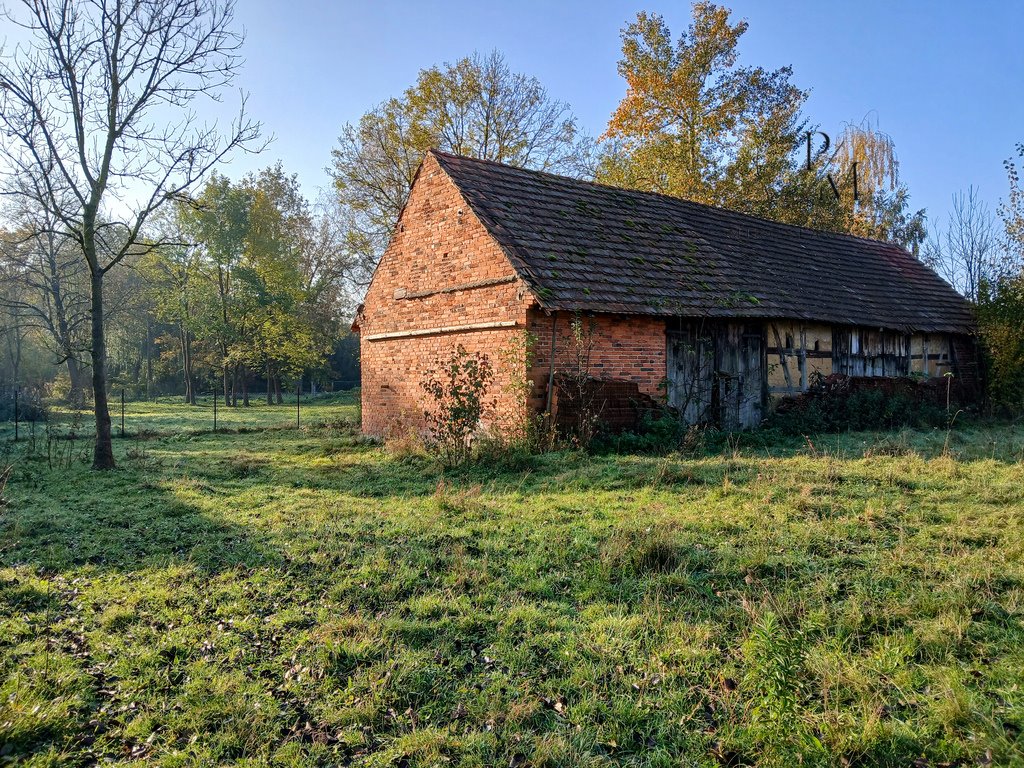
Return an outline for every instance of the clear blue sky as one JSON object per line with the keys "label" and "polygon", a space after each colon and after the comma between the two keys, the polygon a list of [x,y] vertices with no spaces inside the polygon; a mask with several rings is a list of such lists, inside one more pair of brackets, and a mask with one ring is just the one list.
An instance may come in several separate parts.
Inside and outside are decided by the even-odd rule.
{"label": "clear blue sky", "polygon": [[[411,84],[420,68],[494,48],[503,52],[514,70],[537,76],[553,96],[570,103],[584,130],[598,136],[625,90],[616,70],[622,26],[640,10],[662,13],[675,35],[689,23],[689,3],[569,2],[522,0],[515,2],[314,2],[310,0],[240,0],[236,20],[247,32],[245,68],[239,84],[250,93],[250,110],[277,139],[263,156],[238,158],[227,171],[230,176],[281,159],[287,170],[297,173],[309,197],[330,184],[325,169],[341,126]],[[844,121],[858,121],[870,112],[894,139],[914,208],[927,207],[930,223],[947,215],[952,194],[973,184],[993,209],[1008,188],[1002,162],[1024,138],[1024,2],[915,2],[873,1],[853,4],[819,0],[735,1],[725,4],[751,25],[741,42],[741,63],[770,68],[791,64],[796,85],[812,90],[806,114],[834,136]]]}

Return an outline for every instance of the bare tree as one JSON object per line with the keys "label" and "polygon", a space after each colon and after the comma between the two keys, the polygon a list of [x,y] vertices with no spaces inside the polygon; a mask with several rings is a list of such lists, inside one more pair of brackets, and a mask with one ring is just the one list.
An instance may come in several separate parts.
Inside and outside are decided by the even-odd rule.
{"label": "bare tree", "polygon": [[0,304],[23,318],[26,326],[41,330],[57,364],[66,366],[70,384],[68,399],[74,402],[80,401],[86,388],[81,358],[88,351],[87,330],[89,322],[89,302],[86,271],[80,257],[69,246],[68,240],[53,231],[29,232],[23,230],[13,235],[5,245],[3,258],[10,271],[11,286],[18,288],[0,297]]}
{"label": "bare tree", "polygon": [[161,245],[145,238],[144,226],[162,205],[183,195],[231,150],[253,144],[261,127],[246,116],[244,99],[238,116],[223,133],[216,124],[201,123],[192,106],[200,96],[216,100],[221,90],[231,84],[241,64],[239,53],[244,37],[232,31],[234,0],[21,0],[19,12],[6,12],[6,19],[26,32],[30,41],[0,55],[0,154],[6,167],[6,193],[20,195],[18,180],[28,176],[41,180],[40,201],[59,223],[59,231],[74,238],[89,269],[92,373],[96,428],[93,468],[114,468],[107,391],[103,288],[105,275],[128,256]]}
{"label": "bare tree", "polygon": [[313,207],[302,234],[301,263],[304,291],[311,306],[322,306],[321,317],[339,321],[343,318],[351,318],[357,302],[353,299],[359,292],[359,265],[357,255],[347,248],[346,237],[345,216],[337,199],[332,196],[324,195]]}
{"label": "bare tree", "polygon": [[73,239],[60,231],[59,223],[41,206],[28,204],[35,200],[26,193],[8,213],[17,228],[4,234],[0,246],[0,260],[6,268],[12,289],[0,295],[0,304],[13,313],[23,318],[25,326],[40,330],[58,365],[66,365],[70,384],[68,400],[79,403],[86,389],[87,368],[82,363],[82,358],[88,351],[89,301],[88,270]]}
{"label": "bare tree", "polygon": [[964,296],[972,301],[977,301],[980,286],[984,280],[993,278],[999,270],[999,245],[995,221],[988,207],[979,197],[973,185],[967,192],[956,193],[953,198],[953,210],[946,229],[939,229],[930,236],[925,247],[923,260]]}

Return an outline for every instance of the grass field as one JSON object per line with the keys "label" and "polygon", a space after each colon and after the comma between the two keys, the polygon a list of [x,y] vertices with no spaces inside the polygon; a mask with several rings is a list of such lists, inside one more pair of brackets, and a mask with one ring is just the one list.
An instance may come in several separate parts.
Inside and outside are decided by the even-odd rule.
{"label": "grass field", "polygon": [[427,766],[1024,765],[1024,430],[1008,425],[954,431],[840,435],[765,447],[746,437],[727,451],[697,457],[587,456],[567,451],[446,473],[423,459],[396,460],[345,425],[355,406],[337,401],[310,405],[308,427],[211,435],[186,426],[169,404],[135,412],[128,433],[155,429],[159,435],[115,441],[121,469],[97,475],[83,461],[85,439],[71,451],[70,467],[21,442],[0,516],[0,760],[35,765],[160,764]]}
{"label": "grass field", "polygon": [[[214,402],[212,396],[198,398],[196,406],[184,406],[182,397],[162,397],[150,402],[125,402],[125,431],[128,436],[163,436],[214,430]],[[217,409],[217,429],[227,431],[292,428],[296,426],[297,411],[294,392],[285,394],[285,403],[266,406],[265,397],[253,395],[250,407],[226,408],[221,397]],[[314,425],[328,419],[358,419],[358,390],[311,397],[303,396],[298,412],[300,424]],[[73,430],[87,438],[94,429],[92,411],[57,406],[50,409],[51,428],[63,434]],[[23,421],[20,425],[20,437],[28,439],[34,432],[37,440],[45,440],[46,423],[33,423]],[[120,436],[121,407],[118,393],[113,393],[109,402],[114,436]],[[11,422],[0,422],[0,440],[9,440],[15,433]]]}

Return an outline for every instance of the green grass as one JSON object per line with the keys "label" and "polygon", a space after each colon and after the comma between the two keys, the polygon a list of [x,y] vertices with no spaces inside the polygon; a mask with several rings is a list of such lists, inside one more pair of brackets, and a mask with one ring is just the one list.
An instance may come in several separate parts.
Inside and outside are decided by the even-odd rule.
{"label": "green grass", "polygon": [[[183,397],[160,397],[152,401],[130,401],[125,404],[125,437],[145,437],[214,431],[214,402],[211,396],[200,397],[194,406],[184,404]],[[217,430],[230,431],[295,428],[297,412],[294,392],[286,395],[282,404],[266,405],[265,396],[252,395],[249,407],[226,408],[221,397],[217,407]],[[349,392],[303,397],[299,410],[300,424],[314,425],[333,420],[357,420],[359,390]],[[65,435],[70,431],[87,438],[94,429],[92,411],[61,406],[50,406],[50,428],[56,434]],[[46,424],[22,422],[18,435],[28,440],[34,432],[37,440],[46,440]],[[113,393],[110,400],[110,410],[114,435],[120,437],[121,409],[119,394]],[[13,423],[1,422],[0,427],[0,441],[13,438]]]}
{"label": "green grass", "polygon": [[832,435],[800,446],[743,448],[701,458],[548,454],[443,474],[427,461],[394,459],[337,421],[338,404],[325,404],[320,426],[225,435],[167,429],[162,437],[116,440],[120,470],[93,474],[76,451],[69,467],[50,467],[44,446],[19,445],[0,526],[0,759],[33,765],[162,764],[425,766],[958,765],[1024,765],[1024,430],[1006,425],[957,431]]}

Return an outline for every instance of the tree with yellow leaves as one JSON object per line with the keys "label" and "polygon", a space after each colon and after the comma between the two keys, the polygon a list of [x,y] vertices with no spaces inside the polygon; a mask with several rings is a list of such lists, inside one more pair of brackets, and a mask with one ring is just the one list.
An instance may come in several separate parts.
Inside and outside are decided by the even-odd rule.
{"label": "tree with yellow leaves", "polygon": [[732,22],[729,9],[705,1],[694,4],[692,22],[675,43],[662,16],[642,12],[622,31],[622,57],[618,66],[627,88],[604,133],[605,147],[596,176],[605,183],[663,193],[780,221],[889,240],[914,248],[924,239],[923,212],[910,213],[906,188],[900,184],[893,140],[868,121],[848,124],[829,154],[815,151],[807,162],[804,150],[815,129],[801,113],[808,93],[793,84],[790,66],[773,70],[739,65],[738,42],[749,26],[745,21]]}

